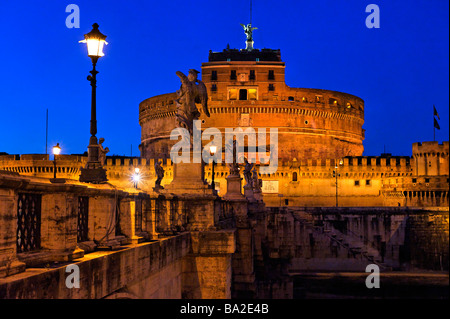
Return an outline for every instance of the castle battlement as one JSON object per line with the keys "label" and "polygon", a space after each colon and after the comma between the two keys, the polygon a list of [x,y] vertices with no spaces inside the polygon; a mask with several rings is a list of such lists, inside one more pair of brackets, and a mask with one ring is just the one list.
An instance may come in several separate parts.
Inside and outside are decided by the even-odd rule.
{"label": "castle battlement", "polygon": [[445,141],[441,143],[439,143],[436,141],[430,141],[426,142],[421,142],[413,143],[412,148],[413,152],[413,156],[447,156],[448,158],[449,150],[449,141]]}
{"label": "castle battlement", "polygon": [[[411,157],[405,156],[392,156],[388,157],[380,156],[361,156],[359,157],[345,157],[342,164],[338,164],[340,168],[354,168],[371,166],[374,167],[406,167],[410,166]],[[173,164],[170,158],[149,159],[136,157],[130,158],[125,157],[121,158],[115,158],[107,157],[105,167],[109,168],[136,167],[140,168],[149,167],[153,168],[156,161],[161,161],[163,167],[172,168]],[[44,164],[53,165],[53,160],[49,160],[49,155],[41,154],[26,154],[22,155],[4,155],[0,156],[0,164],[3,166],[10,164],[19,166],[35,164]],[[291,161],[279,161],[277,166],[288,168],[320,168],[318,167],[334,168],[339,161],[335,159],[299,160],[295,159]],[[70,164],[76,165],[87,162],[87,156],[71,155],[58,155],[57,162],[65,165]],[[223,160],[221,163],[215,163],[216,167],[228,167]],[[211,164],[204,164],[207,166]]]}
{"label": "castle battlement", "polygon": [[449,142],[447,141],[440,143],[436,141],[428,142],[414,143],[412,147],[413,151],[413,157],[415,161],[414,170],[415,175],[429,175],[433,176],[438,175],[449,175]]}
{"label": "castle battlement", "polygon": [[[380,156],[349,156],[342,158],[342,165],[339,159],[295,159],[287,161],[279,160],[276,172],[271,174],[257,174],[269,190],[276,185],[278,192],[294,203],[299,200],[303,201],[311,196],[311,205],[318,205],[324,203],[335,195],[337,173],[341,197],[355,196],[355,204],[360,196],[366,201],[371,200],[372,205],[381,205],[381,192],[395,192],[402,191],[414,205],[416,196],[424,196],[430,192],[436,192],[436,196],[440,196],[448,190],[448,167],[445,172],[444,164],[435,161],[430,165],[428,160],[425,165],[424,157],[415,158],[406,156],[388,156],[384,154]],[[162,182],[162,187],[170,184],[173,179],[174,165],[169,158],[150,159],[134,157],[108,156],[104,165],[109,183],[125,189],[130,189],[134,188],[133,176],[137,167],[141,178],[139,184],[139,189],[151,192],[156,179],[154,165],[156,161],[161,161],[165,172]],[[47,179],[53,178],[54,163],[46,154],[24,154],[20,155],[0,155],[0,170],[16,173],[21,175]],[[87,157],[78,155],[59,155],[57,162],[57,177],[75,180],[79,180],[80,168],[86,165]],[[228,164],[223,162],[215,164],[214,177],[216,185],[222,195],[226,193],[227,182],[226,178],[230,175]],[[209,183],[212,179],[212,165],[209,163],[204,166],[204,177]],[[276,202],[280,200],[270,193],[264,193],[265,200]],[[321,199],[325,202],[317,201],[318,196],[326,196]],[[256,164],[256,170],[260,173],[260,165]],[[241,177],[245,168],[241,164]]]}

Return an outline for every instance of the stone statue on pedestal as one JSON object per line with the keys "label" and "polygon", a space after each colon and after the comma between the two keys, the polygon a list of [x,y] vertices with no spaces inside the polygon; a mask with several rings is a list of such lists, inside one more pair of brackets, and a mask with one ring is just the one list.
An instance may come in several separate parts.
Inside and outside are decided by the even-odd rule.
{"label": "stone statue on pedestal", "polygon": [[252,172],[253,186],[253,190],[256,191],[261,191],[261,186],[260,181],[256,168],[253,168]]}
{"label": "stone statue on pedestal", "polygon": [[155,185],[154,190],[164,189],[165,188],[160,185],[162,180],[164,176],[164,170],[162,166],[161,167],[162,162],[157,160],[156,160],[154,165],[155,171],[156,177],[157,175],[157,180],[155,181]]}
{"label": "stone statue on pedestal", "polygon": [[190,69],[187,77],[180,71],[175,72],[182,82],[180,89],[176,92],[179,97],[175,100],[177,107],[177,112],[176,116],[177,120],[177,127],[181,127],[187,129],[192,137],[193,127],[193,121],[198,119],[200,117],[200,113],[197,108],[196,103],[202,104],[203,111],[208,118],[210,115],[207,105],[208,96],[206,87],[203,82],[197,79],[198,71]]}
{"label": "stone statue on pedestal", "polygon": [[[207,103],[208,99],[207,89],[203,82],[197,79],[198,71],[190,69],[188,76],[179,71],[175,72],[181,81],[181,86],[177,93],[177,99],[175,99],[176,107],[176,125],[179,129],[176,134],[181,135],[184,146],[187,138],[191,139],[189,145],[193,160],[185,161],[171,161],[174,163],[173,168],[173,177],[171,182],[165,188],[165,192],[175,194],[186,196],[207,196],[216,197],[215,191],[206,182],[204,178],[204,167],[205,163],[202,159],[202,151],[193,148],[193,133],[194,121],[199,119],[200,115],[210,116]],[[197,108],[196,103],[202,105],[202,113]],[[172,153],[173,147],[170,152]]]}
{"label": "stone statue on pedestal", "polygon": [[104,138],[100,138],[99,141],[98,146],[99,144],[99,156],[98,154],[100,164],[103,166],[105,163],[106,158],[106,154],[109,152],[109,148],[107,147],[105,148],[104,149],[102,144],[105,140]]}
{"label": "stone statue on pedestal", "polygon": [[253,45],[254,43],[252,33],[254,32],[252,31],[258,28],[254,27],[251,27],[251,24],[243,25],[242,23],[241,25],[244,29],[247,39],[246,40],[246,50],[249,51],[253,50]]}
{"label": "stone statue on pedestal", "polygon": [[244,176],[246,183],[246,185],[244,185],[244,188],[249,189],[253,189],[253,185],[252,172],[251,173],[254,164],[248,162],[247,158],[244,158],[245,163],[244,172]]}
{"label": "stone statue on pedestal", "polygon": [[251,41],[253,40],[252,35],[253,30],[255,30],[258,28],[256,27],[251,27],[251,24],[243,25],[245,24],[239,24],[242,26],[247,37],[247,41]]}

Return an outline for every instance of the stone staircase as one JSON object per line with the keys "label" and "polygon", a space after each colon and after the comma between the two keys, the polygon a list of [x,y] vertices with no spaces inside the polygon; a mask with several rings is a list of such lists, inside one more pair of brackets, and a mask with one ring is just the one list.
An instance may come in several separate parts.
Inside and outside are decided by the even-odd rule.
{"label": "stone staircase", "polygon": [[380,253],[371,243],[365,244],[363,239],[358,235],[349,231],[346,235],[336,229],[325,225],[319,226],[315,225],[313,221],[303,218],[293,214],[295,219],[308,229],[312,230],[316,235],[323,235],[329,238],[330,241],[335,243],[348,251],[350,255],[357,259],[365,259],[371,263],[378,265],[380,270],[389,271],[393,268],[381,261],[382,257]]}

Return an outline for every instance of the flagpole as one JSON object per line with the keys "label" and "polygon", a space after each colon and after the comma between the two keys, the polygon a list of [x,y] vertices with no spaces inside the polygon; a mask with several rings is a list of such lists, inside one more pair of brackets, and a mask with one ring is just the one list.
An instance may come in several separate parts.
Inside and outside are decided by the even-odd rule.
{"label": "flagpole", "polygon": [[48,152],[48,109],[47,107],[46,114],[46,140],[45,153],[47,156]]}

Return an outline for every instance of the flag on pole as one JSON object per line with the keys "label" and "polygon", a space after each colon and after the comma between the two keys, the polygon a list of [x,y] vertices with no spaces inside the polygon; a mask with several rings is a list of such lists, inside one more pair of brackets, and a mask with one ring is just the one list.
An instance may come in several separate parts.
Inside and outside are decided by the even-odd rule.
{"label": "flag on pole", "polygon": [[436,129],[440,130],[440,127],[436,119],[434,117],[434,128],[438,128]]}
{"label": "flag on pole", "polygon": [[433,104],[434,112],[434,116],[438,116],[436,117],[440,120],[439,114],[438,113],[434,105]]}

